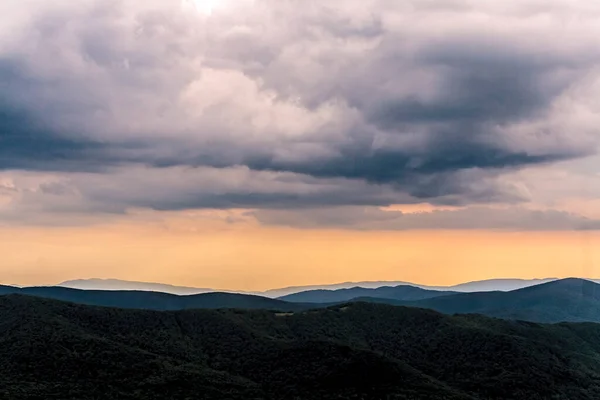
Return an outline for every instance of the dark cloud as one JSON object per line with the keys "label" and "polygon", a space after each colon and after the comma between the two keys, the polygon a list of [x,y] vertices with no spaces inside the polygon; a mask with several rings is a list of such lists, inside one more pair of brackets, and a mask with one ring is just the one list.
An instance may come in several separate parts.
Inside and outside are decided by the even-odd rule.
{"label": "dark cloud", "polygon": [[[503,45],[483,43],[469,43],[469,39],[465,38],[465,42],[458,44],[453,43],[431,44],[425,45],[421,51],[425,53],[417,56],[411,61],[421,68],[432,69],[438,76],[438,86],[437,91],[432,98],[424,99],[401,93],[396,97],[393,93],[381,99],[371,107],[370,119],[383,128],[390,129],[416,123],[426,124],[435,123],[456,124],[456,131],[463,131],[463,136],[468,137],[485,128],[486,124],[507,124],[520,119],[537,117],[560,92],[568,82],[548,84],[546,75],[554,72],[559,65],[539,64],[535,62],[536,54],[519,54],[518,49],[503,49]],[[391,75],[396,60],[392,59],[385,65],[379,65],[379,70]],[[391,81],[402,77],[388,76]],[[389,49],[395,53],[402,49]],[[465,51],[465,47],[470,47],[469,52]],[[465,131],[464,126],[471,127]]]}
{"label": "dark cloud", "polygon": [[404,151],[400,149],[378,149],[366,148],[338,149],[342,153],[337,157],[322,162],[301,164],[277,162],[266,158],[249,159],[246,163],[250,167],[257,170],[291,171],[318,177],[339,177],[363,179],[377,183],[393,183],[410,185],[421,176],[425,176],[475,168],[488,169],[509,168],[551,162],[573,158],[579,156],[566,149],[563,154],[549,154],[537,155],[497,148],[489,144],[450,140],[447,144],[440,143],[425,150],[417,151]]}
{"label": "dark cloud", "polygon": [[[108,147],[83,136],[77,137],[68,137],[56,129],[52,124],[45,120],[43,114],[30,108],[25,104],[28,97],[35,97],[38,93],[37,85],[44,86],[48,83],[27,75],[24,70],[27,66],[17,62],[0,58],[0,170],[20,169],[25,170],[84,170],[102,166],[106,160],[99,154]],[[55,109],[53,103],[45,106],[49,113],[60,113],[60,109]]]}
{"label": "dark cloud", "polygon": [[[344,205],[379,205],[424,201],[436,204],[516,203],[528,200],[527,193],[502,177],[531,166],[541,166],[595,154],[598,132],[583,132],[575,105],[587,104],[593,94],[574,90],[595,74],[600,55],[593,45],[594,32],[560,24],[560,13],[548,25],[530,23],[531,11],[514,2],[510,12],[501,12],[488,4],[474,5],[468,1],[392,2],[375,0],[367,5],[355,0],[330,4],[259,1],[206,18],[183,11],[179,5],[136,1],[103,3],[91,0],[77,7],[68,4],[40,7],[31,19],[23,20],[14,48],[0,51],[0,169],[78,174],[92,171],[116,182],[97,191],[75,176],[76,192],[87,202],[107,202],[106,208],[148,207],[162,210],[207,207],[286,208]],[[135,189],[122,169],[142,169],[162,177],[182,168],[205,168],[230,180],[229,170],[250,169],[256,182],[239,191],[239,186],[211,183],[197,188],[197,179],[178,183],[167,196],[147,196],[163,188],[153,179]],[[306,180],[300,187],[262,179],[281,175]],[[561,12],[582,15],[576,4]]]}
{"label": "dark cloud", "polygon": [[29,117],[26,113],[3,108],[0,104],[0,170],[23,169],[21,170],[77,171],[102,169],[113,161],[104,155],[109,146],[83,138],[79,140],[62,137],[54,132],[52,128],[36,122],[34,117]]}

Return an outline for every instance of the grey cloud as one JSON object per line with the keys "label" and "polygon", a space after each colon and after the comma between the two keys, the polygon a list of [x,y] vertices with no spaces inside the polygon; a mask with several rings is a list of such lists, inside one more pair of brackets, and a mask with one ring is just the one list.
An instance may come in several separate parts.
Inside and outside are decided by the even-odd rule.
{"label": "grey cloud", "polygon": [[6,109],[2,110],[0,105],[0,170],[22,169],[27,170],[52,170],[57,171],[102,169],[112,162],[103,152],[109,148],[101,143],[83,138],[81,139],[65,138],[55,134],[52,128],[46,126],[42,123],[36,123],[34,118],[30,118],[26,114]]}
{"label": "grey cloud", "polygon": [[[559,65],[540,65],[529,58],[535,58],[535,54],[519,54],[517,49],[501,49],[497,44],[477,43],[470,43],[468,37],[461,43],[424,44],[423,55],[417,55],[411,60],[415,68],[431,68],[438,76],[439,83],[436,93],[428,99],[420,99],[417,94],[408,96],[403,92],[392,93],[374,102],[366,96],[375,106],[369,118],[384,128],[404,127],[409,123],[435,123],[440,122],[457,124],[458,130],[463,130],[463,125],[471,126],[471,131],[477,124],[490,123],[509,123],[520,118],[534,118],[538,112],[542,111],[563,88],[558,85],[549,85],[545,82],[546,74],[554,71]],[[393,79],[393,71],[395,60],[385,60],[386,64],[372,66],[379,78]],[[380,50],[403,54],[402,50],[391,44],[385,45],[390,49]],[[467,137],[477,132],[470,131],[462,133]],[[466,52],[465,47],[472,47]]]}
{"label": "grey cloud", "polygon": [[[302,214],[313,215],[315,209],[323,208],[325,213],[345,219],[346,214],[338,214],[335,208],[351,206],[387,206],[391,204],[404,204],[421,203],[421,199],[393,189],[388,185],[374,185],[358,180],[351,180],[339,178],[319,179],[300,174],[251,170],[246,167],[226,168],[189,168],[175,167],[161,168],[126,167],[107,170],[102,173],[54,173],[41,176],[37,173],[7,173],[5,178],[0,173],[0,182],[5,179],[11,201],[7,204],[0,204],[0,220],[14,224],[35,222],[58,225],[88,223],[94,220],[102,220],[110,216],[126,215],[141,209],[151,209],[161,211],[199,209],[232,209],[277,210],[284,213],[294,209],[299,222]],[[526,191],[499,177],[492,179],[477,171],[469,171],[454,179],[428,183],[432,190],[438,191],[435,195],[438,204],[461,205],[473,203],[506,202],[514,203],[522,201],[529,195]]]}
{"label": "grey cloud", "polygon": [[[28,66],[0,58],[0,170],[18,169],[29,170],[54,170],[89,169],[94,163],[98,167],[103,165],[106,157],[98,155],[108,146],[84,136],[77,137],[65,135],[35,111],[27,108],[26,98],[38,95],[38,85],[44,87],[47,83],[27,74],[25,70]],[[55,108],[56,104],[49,104],[44,107],[48,112],[60,114],[61,110]],[[80,107],[77,103],[72,107]]]}
{"label": "grey cloud", "polygon": [[337,228],[361,230],[388,230],[393,231],[416,230],[490,230],[513,231],[549,231],[600,230],[600,220],[587,218],[576,214],[554,210],[531,210],[517,207],[500,209],[481,207],[476,207],[454,210],[445,210],[416,213],[404,213],[397,211],[386,211],[373,207],[348,207],[332,209],[315,209],[298,213],[287,210],[264,210],[256,211],[252,215],[264,224],[289,226],[305,228]]}
{"label": "grey cloud", "polygon": [[[298,209],[325,205],[336,206],[347,204],[362,205],[378,204],[387,205],[395,201],[412,202],[410,196],[399,194],[386,187],[372,187],[360,181],[349,181],[342,179],[320,180],[302,175],[286,173],[259,172],[243,167],[221,169],[207,168],[190,168],[185,169],[174,167],[157,170],[139,169],[123,169],[108,176],[100,175],[73,176],[69,182],[87,202],[93,200],[99,204],[120,205],[124,212],[129,208],[148,208],[160,210],[179,210],[199,208],[213,208],[218,209],[243,208]],[[129,191],[123,191],[122,187],[129,187]]]}
{"label": "grey cloud", "polygon": [[[562,99],[584,102],[571,88],[596,72],[600,54],[592,45],[598,32],[560,25],[560,14],[548,26],[523,23],[532,15],[515,3],[513,14],[500,12],[486,3],[478,5],[467,1],[426,2],[352,1],[320,3],[261,1],[213,16],[208,22],[165,2],[126,1],[105,3],[89,0],[80,8],[63,4],[37,12],[32,25],[23,22],[22,49],[0,52],[0,170],[97,172],[103,181],[116,178],[108,191],[96,190],[80,181],[75,184],[84,201],[107,203],[106,208],[148,207],[162,210],[202,207],[231,207],[274,208],[343,205],[383,205],[424,200],[436,204],[514,203],[528,200],[527,195],[501,177],[523,168],[583,157],[595,153],[598,135],[594,132],[592,146],[569,118],[557,117],[556,103]],[[148,166],[147,173],[165,175],[180,167],[207,167],[227,178],[230,169],[248,167],[258,183],[244,192],[226,186],[218,194],[182,181],[168,197],[138,196],[127,180],[113,177],[115,168],[139,171],[140,166]],[[307,191],[290,186],[283,191],[260,191],[261,177],[272,174],[305,175]],[[489,18],[489,32],[468,15],[474,11]],[[521,124],[537,123],[540,127],[524,136]],[[336,191],[322,193],[321,187],[335,181]],[[430,33],[414,22],[421,19],[431,25]],[[138,190],[154,193],[153,182]],[[565,12],[578,13],[574,3]],[[590,27],[597,16],[587,17]],[[573,47],[574,36],[583,40]]]}
{"label": "grey cloud", "polygon": [[163,211],[197,209],[292,209],[301,210],[310,207],[352,205],[386,205],[396,201],[409,204],[413,200],[408,196],[399,194],[386,187],[370,187],[363,182],[340,179],[320,180],[302,175],[286,173],[256,172],[242,167],[225,169],[203,168],[182,168],[175,167],[162,169],[132,168],[115,169],[105,173],[57,173],[42,175],[35,173],[10,173],[4,177],[0,174],[0,195],[5,188],[12,201],[7,204],[0,204],[0,220],[14,223],[38,220],[52,222],[63,225],[71,221],[78,225],[81,215],[88,215],[86,222],[93,218],[100,219],[109,214],[124,215],[140,209],[151,209]]}

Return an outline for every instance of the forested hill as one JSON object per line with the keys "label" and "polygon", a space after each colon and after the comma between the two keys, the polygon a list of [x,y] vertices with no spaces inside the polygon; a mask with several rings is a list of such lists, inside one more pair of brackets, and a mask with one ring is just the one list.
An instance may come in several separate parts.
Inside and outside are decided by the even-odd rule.
{"label": "forested hill", "polygon": [[285,311],[296,311],[310,307],[299,304],[290,303],[280,300],[253,295],[215,292],[192,295],[177,295],[166,293],[147,291],[122,291],[82,290],[55,286],[45,287],[25,287],[21,288],[9,286],[0,286],[0,294],[20,294],[90,305],[125,308],[143,309],[163,311],[169,310],[200,309],[235,308],[246,309],[265,309]]}
{"label": "forested hill", "polygon": [[357,287],[344,289],[330,290],[313,290],[305,291],[281,297],[278,299],[290,302],[309,303],[327,303],[346,302],[358,298],[378,298],[407,301],[413,301],[455,294],[457,292],[447,291],[428,290],[413,286],[407,285],[399,285],[397,286],[385,286],[377,288],[367,288]]}
{"label": "forested hill", "polygon": [[413,302],[402,302],[402,304],[417,307],[429,308],[446,313],[475,313],[507,319],[519,319],[540,322],[600,322],[600,284],[587,280],[571,278],[555,281],[508,292],[486,292],[457,294],[438,298],[425,299]]}
{"label": "forested hill", "polygon": [[28,287],[20,288],[0,285],[0,294],[20,294],[43,297],[89,305],[112,307],[166,311],[193,309],[214,309],[225,308],[248,309],[263,309],[288,312],[327,307],[348,302],[371,302],[431,309],[448,314],[481,314],[493,317],[551,323],[558,322],[600,322],[600,285],[591,281],[579,279],[564,279],[507,292],[492,292],[458,293],[426,290],[410,286],[383,287],[375,289],[356,288],[331,291],[308,291],[277,299],[245,294],[225,293],[210,293],[182,296],[165,293],[145,291],[116,291],[82,290],[59,287]]}
{"label": "forested hill", "polygon": [[354,303],[316,310],[297,312],[218,310],[190,310],[171,312],[102,308],[18,295],[0,296],[0,398],[8,400],[23,399],[344,399],[600,399],[600,324],[567,324],[549,325],[492,319],[480,316],[449,316],[427,310],[366,303]]}

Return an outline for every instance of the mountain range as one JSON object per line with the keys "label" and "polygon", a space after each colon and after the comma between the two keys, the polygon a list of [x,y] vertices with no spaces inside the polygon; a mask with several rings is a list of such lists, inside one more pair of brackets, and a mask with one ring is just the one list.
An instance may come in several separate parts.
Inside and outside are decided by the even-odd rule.
{"label": "mountain range", "polygon": [[600,324],[565,324],[550,325],[495,319],[474,315],[448,316],[434,311],[369,303],[352,303],[314,310],[291,313],[260,310],[191,310],[159,312],[87,306],[21,295],[0,295],[0,398],[8,400],[35,399],[192,399],[271,400],[282,399],[313,400],[328,399],[533,400],[550,399],[583,400],[600,398]]}
{"label": "mountain range", "polygon": [[[403,290],[410,287],[401,286],[394,288],[366,289],[359,288],[326,292],[309,291],[281,298],[288,301],[301,301],[305,303],[318,302],[319,299],[340,299],[366,302],[408,306],[431,309],[448,314],[480,314],[500,318],[551,323],[560,322],[600,322],[600,284],[592,281],[574,278],[567,278],[506,292],[499,291],[466,293],[438,292],[420,289],[407,291],[407,295],[402,297]],[[408,296],[414,296],[413,300]]]}
{"label": "mountain range", "polygon": [[559,322],[563,321],[578,322],[600,322],[600,285],[591,281],[571,278],[551,282],[508,292],[489,292],[467,293],[441,297],[424,299],[412,302],[402,302],[402,304],[417,307],[433,309],[441,312],[467,314],[477,313],[500,318],[525,320],[543,322]]}
{"label": "mountain range", "polygon": [[600,322],[600,285],[592,281],[571,278],[557,280],[507,292],[496,291],[492,292],[461,293],[446,291],[437,291],[404,285],[371,289],[357,287],[348,289],[305,291],[276,299],[255,295],[217,292],[180,296],[167,293],[142,291],[112,291],[72,289],[63,287],[30,287],[20,288],[0,285],[0,294],[20,294],[98,306],[165,311],[170,310],[201,309],[264,309],[285,312],[297,312],[310,309],[316,309],[351,302],[381,303],[431,309],[448,314],[481,314],[493,317],[541,322]]}
{"label": "mountain range", "polygon": [[279,299],[290,302],[307,303],[332,303],[350,301],[357,298],[366,298],[370,297],[377,298],[406,301],[427,299],[442,296],[446,296],[458,293],[459,292],[432,290],[419,288],[414,286],[402,285],[397,286],[386,286],[375,288],[371,288],[355,287],[346,289],[328,290],[310,290],[279,297]]}
{"label": "mountain range", "polygon": [[259,295],[265,297],[276,298],[311,290],[329,290],[348,289],[358,287],[372,289],[387,286],[391,287],[408,285],[430,290],[462,292],[495,291],[510,291],[556,280],[559,278],[529,279],[493,279],[469,282],[459,284],[451,286],[436,286],[424,285],[401,281],[375,281],[349,282],[327,285],[319,285],[297,286],[254,292],[205,288],[200,288],[154,283],[121,280],[115,279],[99,279],[93,278],[64,281],[55,286],[86,290],[109,290],[130,291],[134,290],[153,291],[182,295],[188,295],[212,292],[224,292]]}
{"label": "mountain range", "polygon": [[161,311],[170,310],[199,309],[233,308],[246,309],[264,309],[284,311],[294,311],[306,309],[307,306],[259,296],[233,293],[225,293],[215,292],[183,296],[166,293],[146,291],[118,291],[84,290],[61,287],[26,287],[22,288],[7,286],[0,286],[0,295],[17,294],[41,297],[89,305],[125,308],[144,309]]}

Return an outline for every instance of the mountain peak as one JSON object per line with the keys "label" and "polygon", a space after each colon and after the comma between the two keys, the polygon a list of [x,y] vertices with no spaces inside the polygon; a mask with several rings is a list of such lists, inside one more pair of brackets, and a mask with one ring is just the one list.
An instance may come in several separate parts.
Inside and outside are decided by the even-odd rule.
{"label": "mountain peak", "polygon": [[571,277],[569,278],[559,279],[554,281],[543,283],[539,285],[534,286],[522,289],[523,290],[545,290],[550,288],[557,289],[555,288],[575,289],[581,287],[592,287],[596,286],[600,289],[600,284],[597,283],[591,280],[582,278]]}

